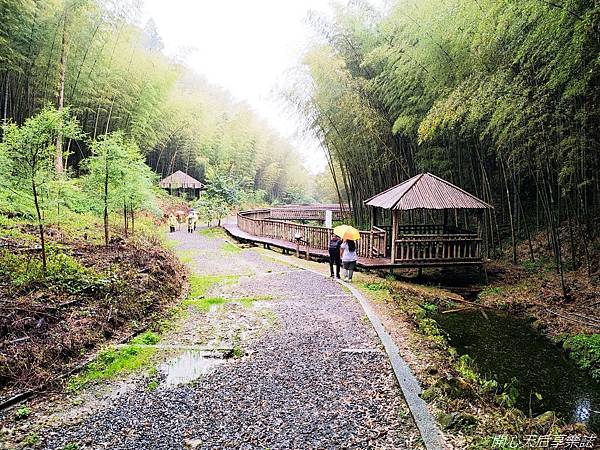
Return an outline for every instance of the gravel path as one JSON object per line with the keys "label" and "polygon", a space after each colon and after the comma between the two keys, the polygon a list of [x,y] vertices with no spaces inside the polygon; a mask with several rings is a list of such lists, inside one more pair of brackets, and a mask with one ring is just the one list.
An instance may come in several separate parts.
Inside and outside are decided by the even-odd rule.
{"label": "gravel path", "polygon": [[[276,321],[267,331],[251,334],[241,343],[247,356],[227,360],[193,383],[172,387],[162,386],[150,393],[141,382],[108,402],[107,406],[74,422],[40,432],[44,448],[59,449],[68,443],[78,443],[80,448],[135,449],[177,449],[186,448],[209,449],[333,449],[337,448],[410,449],[422,448],[416,428],[394,379],[388,361],[359,305],[339,284],[315,274],[271,261],[252,249],[235,252],[225,250],[223,237],[177,232],[170,237],[177,240],[179,253],[185,255],[194,271],[200,274],[242,274],[237,283],[224,283],[214,288],[210,294],[232,298],[270,296],[260,307],[269,309]],[[218,319],[235,321],[237,316],[226,308]],[[217,320],[210,312],[203,320]],[[199,318],[192,316],[180,320],[195,321]]]}

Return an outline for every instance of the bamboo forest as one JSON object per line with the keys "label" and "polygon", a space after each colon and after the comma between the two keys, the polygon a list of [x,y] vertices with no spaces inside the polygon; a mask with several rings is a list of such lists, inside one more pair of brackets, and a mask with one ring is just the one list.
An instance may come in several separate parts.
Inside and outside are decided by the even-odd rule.
{"label": "bamboo forest", "polygon": [[600,4],[593,0],[73,0],[0,0],[0,450],[43,449],[398,449],[417,450],[600,449]]}

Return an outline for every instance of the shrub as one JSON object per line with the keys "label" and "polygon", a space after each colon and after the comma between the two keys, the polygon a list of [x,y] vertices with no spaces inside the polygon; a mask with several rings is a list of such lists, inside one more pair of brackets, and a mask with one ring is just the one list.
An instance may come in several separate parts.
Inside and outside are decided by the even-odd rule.
{"label": "shrub", "polygon": [[579,334],[566,339],[563,344],[563,348],[569,351],[571,356],[582,369],[590,370],[592,375],[596,380],[600,380],[600,334],[584,335],[586,334]]}

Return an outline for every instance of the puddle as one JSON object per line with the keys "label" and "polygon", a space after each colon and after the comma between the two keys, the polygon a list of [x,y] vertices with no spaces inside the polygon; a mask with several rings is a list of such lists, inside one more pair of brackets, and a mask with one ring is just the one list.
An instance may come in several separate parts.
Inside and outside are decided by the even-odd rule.
{"label": "puddle", "polygon": [[223,362],[223,355],[219,353],[213,353],[197,351],[187,351],[176,358],[166,362],[158,367],[159,372],[165,375],[164,385],[168,387],[172,387],[190,382],[209,372],[211,368]]}
{"label": "puddle", "polygon": [[456,348],[460,354],[469,354],[476,362],[480,370],[486,375],[490,375],[502,384],[511,382],[514,377],[519,394],[517,406],[525,412],[529,411],[529,395],[538,392],[543,396],[539,402],[534,396],[531,406],[534,416],[549,410],[556,411],[567,423],[584,422],[595,432],[600,432],[600,384],[589,375],[577,367],[567,356],[563,350],[555,346],[538,333],[534,332],[524,319],[493,311],[486,311],[489,320],[484,319],[478,311],[472,310],[445,314],[435,314],[434,317],[440,326],[449,336],[450,344]]}

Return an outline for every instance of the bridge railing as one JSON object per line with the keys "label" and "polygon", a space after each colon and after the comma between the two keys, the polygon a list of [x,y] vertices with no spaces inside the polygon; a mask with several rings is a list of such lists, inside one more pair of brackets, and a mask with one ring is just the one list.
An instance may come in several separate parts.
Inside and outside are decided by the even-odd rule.
{"label": "bridge railing", "polygon": [[[254,210],[237,213],[237,224],[239,229],[251,235],[283,240],[294,243],[297,235],[310,247],[326,251],[333,232],[332,228],[301,224],[267,218],[264,210]],[[360,238],[357,242],[357,254],[362,257],[385,257],[386,231],[375,227],[372,231],[360,231]]]}

